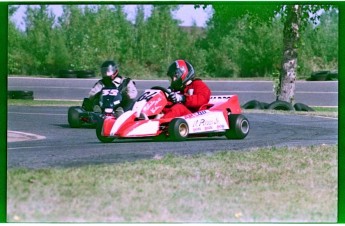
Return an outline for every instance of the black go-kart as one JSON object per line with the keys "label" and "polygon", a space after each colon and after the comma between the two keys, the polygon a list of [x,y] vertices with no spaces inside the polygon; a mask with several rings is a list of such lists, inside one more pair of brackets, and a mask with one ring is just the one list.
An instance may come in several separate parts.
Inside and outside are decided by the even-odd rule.
{"label": "black go-kart", "polygon": [[97,95],[92,102],[89,98],[84,98],[82,106],[73,106],[69,107],[68,112],[68,122],[71,128],[90,127],[96,127],[98,121],[103,118],[105,114],[112,114],[116,117],[124,112],[121,106],[122,95],[118,88],[103,88],[101,92]]}

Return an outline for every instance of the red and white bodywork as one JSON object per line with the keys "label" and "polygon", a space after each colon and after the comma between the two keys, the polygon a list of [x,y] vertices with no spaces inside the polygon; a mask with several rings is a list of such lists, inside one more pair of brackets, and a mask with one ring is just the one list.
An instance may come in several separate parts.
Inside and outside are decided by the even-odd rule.
{"label": "red and white bodywork", "polygon": [[230,123],[231,115],[237,116],[241,115],[246,120],[240,122],[240,128],[242,136],[233,138],[243,138],[249,133],[249,122],[241,113],[241,109],[237,95],[215,96],[211,96],[209,103],[204,105],[196,112],[177,118],[161,118],[157,117],[168,103],[167,94],[169,91],[160,87],[154,87],[151,89],[147,89],[138,99],[131,110],[124,113],[118,118],[110,116],[106,117],[101,125],[97,129],[97,137],[103,142],[109,142],[116,138],[151,137],[162,136],[174,138],[176,140],[181,140],[189,136],[200,134],[204,134],[208,135],[213,134],[228,136],[232,132],[236,132],[234,126]]}

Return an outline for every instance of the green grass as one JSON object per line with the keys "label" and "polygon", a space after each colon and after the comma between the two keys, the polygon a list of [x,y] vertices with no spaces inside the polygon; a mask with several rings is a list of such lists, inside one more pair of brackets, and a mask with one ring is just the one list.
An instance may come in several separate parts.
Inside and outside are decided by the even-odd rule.
{"label": "green grass", "polygon": [[338,107],[313,107],[313,108],[315,111],[328,112],[338,112]]}
{"label": "green grass", "polygon": [[82,102],[82,99],[81,101],[63,100],[31,100],[13,99],[8,99],[8,105],[19,106],[72,106],[76,105],[77,106],[81,106]]}
{"label": "green grass", "polygon": [[289,111],[267,110],[247,109],[243,109],[243,112],[244,114],[249,113],[256,113],[275,114],[293,114],[310,116],[329,117],[334,118],[338,118],[338,107],[331,108],[323,107],[313,107],[315,111],[308,112],[302,111]]}
{"label": "green grass", "polygon": [[128,163],[78,167],[78,168],[32,170],[28,169],[9,169],[7,173],[8,192],[7,203],[8,222],[128,222],[132,223],[149,222],[192,222],[196,223],[243,222],[337,222],[337,146],[319,146],[295,148],[267,148],[244,151],[226,151],[211,155],[185,156],[157,156],[152,159]]}

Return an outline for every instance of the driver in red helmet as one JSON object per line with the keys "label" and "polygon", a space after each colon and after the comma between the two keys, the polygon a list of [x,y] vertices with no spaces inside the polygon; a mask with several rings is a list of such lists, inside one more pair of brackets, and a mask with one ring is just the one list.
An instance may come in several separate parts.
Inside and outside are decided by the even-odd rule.
{"label": "driver in red helmet", "polygon": [[172,91],[169,96],[169,98],[174,105],[166,107],[163,111],[164,115],[161,117],[166,118],[173,118],[178,117],[192,113],[197,111],[203,105],[208,103],[210,99],[211,93],[209,88],[201,79],[195,78],[195,74],[193,66],[189,62],[180,59],[173,62],[169,67],[167,73],[168,76],[171,80],[170,88]]}

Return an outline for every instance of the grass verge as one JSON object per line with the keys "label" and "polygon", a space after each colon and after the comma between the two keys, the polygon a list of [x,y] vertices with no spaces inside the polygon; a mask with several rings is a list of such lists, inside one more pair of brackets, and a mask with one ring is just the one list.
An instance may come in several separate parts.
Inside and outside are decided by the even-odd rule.
{"label": "grass verge", "polygon": [[269,110],[265,110],[247,109],[243,109],[243,112],[246,113],[256,113],[275,114],[282,114],[297,115],[316,116],[325,117],[338,118],[338,108],[314,108],[315,111],[306,112],[304,111],[287,111]]}
{"label": "grass verge", "polygon": [[133,223],[144,222],[204,222],[337,222],[337,146],[324,145],[298,148],[268,148],[245,151],[225,151],[214,154],[183,157],[169,155],[164,157],[130,163],[86,166],[77,168],[31,170],[27,169],[9,169],[7,173],[8,193],[7,204],[8,222],[129,222]]}
{"label": "grass verge", "polygon": [[65,100],[30,100],[12,99],[8,99],[8,105],[19,106],[76,106],[81,106],[82,104],[82,99],[81,101]]}

